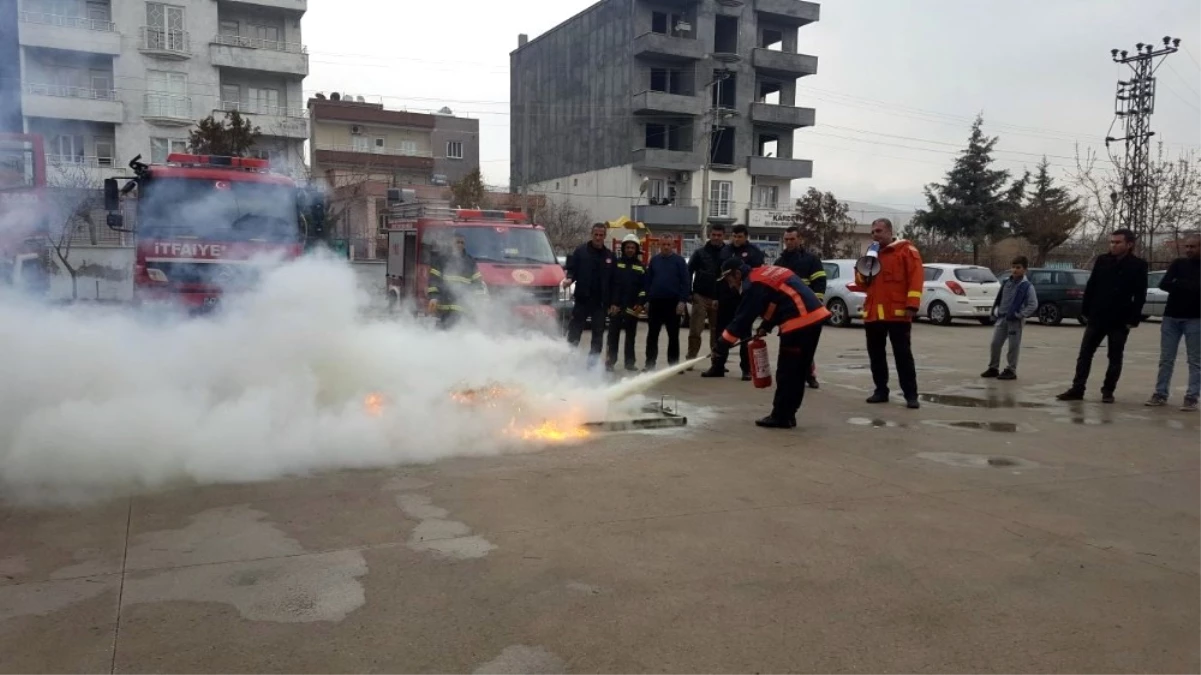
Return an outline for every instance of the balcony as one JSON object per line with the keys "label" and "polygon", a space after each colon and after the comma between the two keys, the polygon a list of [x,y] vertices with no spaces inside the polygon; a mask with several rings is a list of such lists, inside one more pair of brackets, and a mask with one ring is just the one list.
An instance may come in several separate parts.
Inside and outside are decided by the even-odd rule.
{"label": "balcony", "polygon": [[748,163],[748,172],[751,176],[792,180],[812,177],[813,160],[792,159],[751,156]]}
{"label": "balcony", "polygon": [[306,49],[301,44],[232,35],[218,35],[213,38],[210,48],[210,57],[214,66],[277,73],[282,73],[303,77],[307,76],[309,71],[309,61]]}
{"label": "balcony", "polygon": [[97,21],[75,16],[68,16],[22,11],[18,15],[22,24],[19,33],[20,44],[24,46],[84,52],[117,56],[121,54],[121,36],[112,22]]}
{"label": "balcony", "polygon": [[118,124],[124,122],[124,109],[114,90],[98,90],[82,87],[32,83],[24,85],[22,97],[23,114],[28,117],[41,117],[57,119],[80,120],[113,124]]}
{"label": "balcony", "polygon": [[699,208],[695,206],[677,205],[635,205],[633,211],[633,219],[651,226],[671,227],[692,226],[698,225],[700,220]]}
{"label": "balcony", "polygon": [[633,165],[639,169],[654,169],[674,171],[694,171],[700,168],[702,161],[695,152],[689,151],[670,150],[657,148],[644,148],[633,151]]}
{"label": "balcony", "polygon": [[47,155],[46,159],[48,170],[48,182],[59,187],[101,187],[105,178],[110,177],[121,171],[120,165],[114,157]]}
{"label": "balcony", "polygon": [[187,31],[179,30],[169,30],[160,28],[143,26],[139,30],[139,51],[145,54],[170,59],[191,59],[190,35]]}
{"label": "balcony", "polygon": [[144,98],[143,118],[148,122],[162,126],[189,126],[194,123],[191,98],[187,96],[155,92],[145,92]]}
{"label": "balcony", "polygon": [[769,126],[788,128],[793,129],[815,125],[815,109],[755,102],[751,107],[751,119],[753,123]]}
{"label": "balcony", "polygon": [[755,9],[762,19],[766,19],[772,22],[794,27],[801,27],[820,20],[820,4],[803,0],[755,0]]}
{"label": "balcony", "polygon": [[650,58],[656,58],[675,61],[694,61],[702,59],[705,55],[704,47],[700,41],[691,38],[675,37],[659,33],[649,32],[634,38],[633,49],[635,57]]}
{"label": "balcony", "polygon": [[818,62],[817,57],[803,54],[777,51],[763,48],[754,48],[752,55],[752,66],[766,74],[782,77],[796,78],[816,74]]}
{"label": "balcony", "polygon": [[405,169],[432,171],[434,164],[432,152],[427,150],[408,150],[391,148],[374,151],[355,147],[329,144],[317,144],[314,155],[316,164],[338,164],[366,168]]}
{"label": "balcony", "polygon": [[244,115],[253,125],[258,126],[263,136],[306,140],[309,135],[307,110],[257,105],[248,103],[234,102],[222,102],[216,113],[236,111]]}
{"label": "balcony", "polygon": [[686,95],[655,91],[645,91],[632,96],[632,109],[635,114],[693,116],[699,116],[703,111],[703,105],[701,99],[694,95]]}
{"label": "balcony", "polygon": [[307,0],[222,0],[233,5],[259,7],[287,10],[303,13],[307,12]]}

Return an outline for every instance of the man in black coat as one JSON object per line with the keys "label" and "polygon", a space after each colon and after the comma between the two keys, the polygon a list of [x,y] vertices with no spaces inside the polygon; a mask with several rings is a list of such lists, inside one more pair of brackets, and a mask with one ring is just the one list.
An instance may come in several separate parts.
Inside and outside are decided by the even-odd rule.
{"label": "man in black coat", "polygon": [[[749,231],[746,225],[734,225],[732,232],[732,242],[726,246],[730,254],[725,259],[737,259],[752,269],[765,265],[765,257],[761,249],[749,242]],[[738,292],[730,289],[727,285],[718,285],[718,325],[715,331],[720,335],[735,317],[741,298]],[[724,377],[725,373],[726,356],[715,353],[710,369],[702,373],[701,377]],[[739,351],[742,380],[747,381],[751,380],[748,350],[745,342],[740,344]]]}
{"label": "man in black coat", "polygon": [[1083,400],[1094,354],[1103,340],[1108,340],[1108,366],[1101,390],[1103,403],[1113,403],[1115,390],[1122,371],[1124,350],[1130,329],[1137,327],[1140,322],[1147,291],[1148,264],[1133,254],[1135,235],[1130,229],[1117,229],[1110,235],[1109,252],[1096,257],[1086,287],[1082,305],[1082,316],[1086,322],[1076,366],[1075,376],[1071,387],[1056,398],[1065,401]]}
{"label": "man in black coat", "polygon": [[574,304],[567,337],[569,344],[574,346],[579,344],[585,324],[591,322],[590,362],[598,361],[602,351],[605,333],[606,314],[609,307],[614,269],[614,256],[604,243],[608,227],[603,223],[597,223],[592,226],[589,241],[581,245],[567,258],[565,286],[574,282]]}
{"label": "man in black coat", "polygon": [[636,371],[635,346],[639,315],[646,304],[645,273],[639,239],[635,234],[629,234],[623,239],[621,247],[622,254],[615,264],[612,286],[609,296],[611,304],[608,308],[609,322],[607,346],[606,371],[613,371],[617,360],[619,335],[624,331],[624,362],[626,371]]}
{"label": "man in black coat", "polygon": [[[785,231],[782,240],[784,250],[773,264],[789,269],[800,278],[802,282],[812,290],[817,299],[824,303],[824,294],[827,284],[827,275],[821,260],[816,254],[804,248],[801,241],[799,227],[789,226]],[[816,376],[815,362],[811,362],[811,368],[806,381],[808,387],[816,389],[820,386]]]}

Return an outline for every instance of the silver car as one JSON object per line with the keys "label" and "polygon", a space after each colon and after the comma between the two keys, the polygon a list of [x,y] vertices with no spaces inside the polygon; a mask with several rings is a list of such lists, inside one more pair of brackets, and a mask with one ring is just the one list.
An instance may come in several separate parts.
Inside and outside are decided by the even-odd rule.
{"label": "silver car", "polygon": [[1146,319],[1150,317],[1157,317],[1162,318],[1164,313],[1168,297],[1167,292],[1160,290],[1158,285],[1161,283],[1166,272],[1165,271],[1149,272],[1148,279],[1148,287],[1142,314],[1142,319]]}
{"label": "silver car", "polygon": [[855,283],[854,269],[856,261],[852,259],[834,259],[822,261],[827,279],[827,286],[824,299],[827,308],[831,313],[830,324],[839,327],[850,327],[854,320],[863,318],[866,295],[864,289]]}

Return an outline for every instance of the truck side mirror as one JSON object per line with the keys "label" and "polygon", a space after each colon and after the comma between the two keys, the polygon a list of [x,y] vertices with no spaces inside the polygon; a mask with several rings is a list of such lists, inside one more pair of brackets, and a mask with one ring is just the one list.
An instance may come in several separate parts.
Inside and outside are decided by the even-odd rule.
{"label": "truck side mirror", "polygon": [[104,180],[104,209],[111,212],[120,210],[120,189],[117,179],[113,178],[108,178]]}
{"label": "truck side mirror", "polygon": [[124,228],[124,220],[123,215],[116,213],[109,213],[106,217],[106,223],[109,228],[116,231],[126,232],[130,231]]}

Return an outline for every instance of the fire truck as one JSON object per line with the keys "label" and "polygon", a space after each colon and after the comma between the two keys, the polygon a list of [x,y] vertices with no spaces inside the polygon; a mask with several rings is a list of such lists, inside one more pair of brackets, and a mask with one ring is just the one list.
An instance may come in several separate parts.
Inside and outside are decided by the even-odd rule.
{"label": "fire truck", "polygon": [[528,220],[521,212],[496,210],[462,209],[418,203],[413,199],[411,191],[391,190],[389,195],[388,248],[385,283],[390,308],[396,309],[406,302],[413,302],[417,308],[424,308],[427,301],[428,275],[431,261],[451,250],[454,234],[464,235],[468,254],[476,260],[489,298],[509,305],[518,316],[537,322],[557,320],[560,284],[565,277],[562,267],[558,264],[544,229]]}
{"label": "fire truck", "polygon": [[38,134],[0,133],[0,284],[13,286],[28,291],[43,292],[48,282],[47,269],[47,229],[49,224],[46,200],[46,164],[43,138]]}
{"label": "fire truck", "polygon": [[[271,171],[265,159],[173,153],[160,165],[144,165],[139,154],[129,165],[135,176],[122,187],[116,178],[106,179],[104,187],[108,226],[115,230],[134,233],[134,304],[173,302],[195,312],[217,307],[224,292],[244,291],[256,284],[264,259],[294,259],[326,240],[324,195],[318,190],[299,188],[291,178]],[[122,201],[132,192],[134,228],[127,228]]]}

